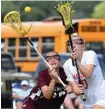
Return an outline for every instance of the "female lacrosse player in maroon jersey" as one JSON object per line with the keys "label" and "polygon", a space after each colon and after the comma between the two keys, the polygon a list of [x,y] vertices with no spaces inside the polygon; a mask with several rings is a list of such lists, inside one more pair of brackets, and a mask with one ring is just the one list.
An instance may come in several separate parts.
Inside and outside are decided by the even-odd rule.
{"label": "female lacrosse player in maroon jersey", "polygon": [[30,91],[30,95],[24,100],[23,109],[59,109],[64,100],[65,96],[66,96],[66,92],[67,91],[71,92],[71,87],[66,88],[66,91],[65,92],[65,90],[61,83],[58,81],[57,76],[59,76],[65,84],[67,84],[66,77],[65,73],[64,72],[63,68],[60,67],[60,55],[59,57],[58,53],[54,52],[48,52],[45,58],[49,64],[50,64],[53,69],[54,70],[45,69],[40,72],[38,76],[38,83],[37,87],[33,88],[31,92]]}

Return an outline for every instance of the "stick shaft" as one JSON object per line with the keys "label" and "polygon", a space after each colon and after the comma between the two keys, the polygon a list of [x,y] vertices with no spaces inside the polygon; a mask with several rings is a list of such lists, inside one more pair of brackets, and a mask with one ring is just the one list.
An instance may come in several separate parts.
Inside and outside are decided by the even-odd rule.
{"label": "stick shaft", "polygon": [[[69,40],[71,47],[72,51],[73,50],[73,46],[70,34],[69,35]],[[73,60],[72,58],[72,62],[73,66],[75,65]]]}
{"label": "stick shaft", "polygon": [[[74,61],[72,58],[72,62],[73,66],[75,66],[77,70],[78,76],[78,83],[81,84],[82,84],[82,80],[81,80],[78,67],[76,59]],[[71,46],[72,51],[73,50],[73,46],[72,41],[70,34],[69,35],[69,39]],[[81,97],[84,102],[86,99],[85,95],[84,94],[83,92],[81,96]]]}
{"label": "stick shaft", "polygon": [[[30,43],[36,51],[38,54],[42,59],[45,63],[50,69],[51,71],[52,69],[52,67],[50,65],[45,59],[42,55],[38,50],[36,47],[37,46],[34,46],[33,42],[31,40],[31,38],[30,40],[27,36],[26,38]],[[59,76],[57,76],[58,79],[63,86],[66,87],[66,86]]]}
{"label": "stick shaft", "polygon": [[[78,68],[76,58],[74,61],[72,58],[72,62],[73,66],[76,66],[77,71],[78,75],[79,83],[81,83],[81,80]],[[69,35],[69,39],[71,47],[72,51],[73,50],[73,46],[72,41],[70,34]]]}

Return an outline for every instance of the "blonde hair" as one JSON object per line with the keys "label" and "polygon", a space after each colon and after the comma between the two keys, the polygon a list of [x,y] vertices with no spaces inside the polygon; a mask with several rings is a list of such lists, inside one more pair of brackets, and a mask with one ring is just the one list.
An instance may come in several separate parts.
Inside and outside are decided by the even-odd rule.
{"label": "blonde hair", "polygon": [[80,37],[82,40],[82,37],[77,33],[73,33],[72,32],[71,37]]}
{"label": "blonde hair", "polygon": [[[81,36],[77,33],[73,33],[72,35],[71,33],[71,37],[79,37],[81,41],[81,44],[84,44],[85,43]],[[70,44],[69,40],[67,40],[66,45],[69,46]]]}

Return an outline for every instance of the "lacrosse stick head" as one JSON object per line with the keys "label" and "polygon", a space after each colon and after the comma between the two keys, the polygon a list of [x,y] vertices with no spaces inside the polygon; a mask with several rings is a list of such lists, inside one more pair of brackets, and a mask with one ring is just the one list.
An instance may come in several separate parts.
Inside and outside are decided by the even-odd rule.
{"label": "lacrosse stick head", "polygon": [[57,11],[61,16],[63,21],[63,25],[64,25],[66,30],[68,30],[71,26],[72,28],[72,20],[71,15],[73,11],[72,10],[72,4],[74,3],[67,1],[65,2],[61,2],[61,3],[56,6],[58,7],[55,7]]}
{"label": "lacrosse stick head", "polygon": [[4,18],[4,24],[9,26],[15,30],[19,35],[24,36],[28,33],[31,28],[32,24],[27,31],[25,29],[21,22],[20,17],[20,13],[17,11],[11,11],[7,13]]}

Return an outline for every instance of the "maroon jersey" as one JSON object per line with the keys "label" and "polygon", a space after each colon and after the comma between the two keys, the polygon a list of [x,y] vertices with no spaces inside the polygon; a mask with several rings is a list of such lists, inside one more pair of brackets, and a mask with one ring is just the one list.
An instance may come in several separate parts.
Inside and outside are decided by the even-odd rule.
{"label": "maroon jersey", "polygon": [[[41,88],[42,86],[46,85],[48,86],[51,81],[51,77],[49,76],[48,71],[46,68],[45,70],[44,70],[39,73],[38,80],[38,86],[32,89],[32,91],[31,91],[29,96],[25,99],[23,106],[23,109],[59,109],[60,106],[63,102],[66,95],[66,91],[65,93],[64,88],[61,83],[56,83],[55,86],[53,95],[51,99],[49,100],[48,100],[45,98],[44,97],[42,93]],[[60,73],[60,77],[65,84],[67,84],[66,77],[65,73],[64,72],[63,68],[60,68],[59,71]]]}

